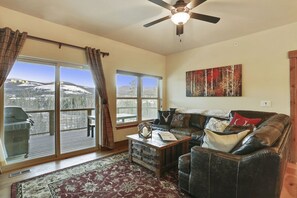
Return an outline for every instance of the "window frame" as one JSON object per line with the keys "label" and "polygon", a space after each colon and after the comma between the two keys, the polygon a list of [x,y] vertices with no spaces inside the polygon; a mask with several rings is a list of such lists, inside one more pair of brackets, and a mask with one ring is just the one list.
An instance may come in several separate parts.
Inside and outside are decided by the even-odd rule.
{"label": "window frame", "polygon": [[[118,127],[123,128],[137,125],[141,122],[146,122],[154,120],[152,119],[143,120],[142,117],[142,101],[146,99],[158,100],[157,101],[157,110],[161,109],[162,107],[162,92],[161,94],[162,87],[161,89],[162,83],[162,77],[158,76],[140,73],[133,72],[120,70],[116,70],[116,75],[120,74],[121,75],[133,76],[137,78],[137,92],[136,97],[118,97],[117,93],[118,87],[117,82],[116,83],[116,110],[115,117],[117,114],[117,108],[118,110],[117,103],[118,99],[136,99],[137,101],[137,107],[136,105],[137,111],[137,116],[136,121],[135,121],[120,123],[117,122],[117,118],[115,118],[117,128]],[[157,97],[143,97],[142,94],[143,87],[142,78],[144,77],[148,77],[155,78],[158,80],[157,89]],[[116,76],[116,81],[117,81],[117,77]]]}

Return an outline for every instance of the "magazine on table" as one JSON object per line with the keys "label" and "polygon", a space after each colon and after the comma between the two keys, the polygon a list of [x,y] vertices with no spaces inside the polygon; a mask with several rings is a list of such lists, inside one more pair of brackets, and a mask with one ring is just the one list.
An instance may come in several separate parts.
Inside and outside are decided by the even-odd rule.
{"label": "magazine on table", "polygon": [[173,134],[168,131],[158,131],[158,134],[163,141],[175,141],[178,139],[173,135],[175,134]]}

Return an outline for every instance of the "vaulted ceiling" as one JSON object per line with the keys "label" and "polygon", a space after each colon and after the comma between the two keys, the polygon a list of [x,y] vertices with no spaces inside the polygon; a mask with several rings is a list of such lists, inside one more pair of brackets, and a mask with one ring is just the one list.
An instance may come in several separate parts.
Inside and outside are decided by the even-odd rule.
{"label": "vaulted ceiling", "polygon": [[[85,1],[79,0],[0,0],[0,6],[4,7],[59,24],[67,26],[114,40],[161,54],[166,55],[222,41],[238,37],[295,22],[297,22],[297,0],[208,0],[192,10],[194,12],[220,17],[222,19],[216,24],[209,23],[193,19],[190,19],[184,26],[184,33],[179,38],[176,34],[176,27],[171,20],[167,20],[147,28],[143,27],[143,25],[157,19],[170,15],[170,11],[146,0],[89,0]],[[174,4],[177,0],[163,0],[170,4]]]}

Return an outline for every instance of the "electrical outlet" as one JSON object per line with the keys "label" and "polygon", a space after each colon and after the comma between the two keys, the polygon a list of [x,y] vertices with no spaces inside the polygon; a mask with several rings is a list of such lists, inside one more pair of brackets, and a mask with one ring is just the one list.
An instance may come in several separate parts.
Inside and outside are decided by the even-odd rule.
{"label": "electrical outlet", "polygon": [[267,100],[263,101],[265,100],[261,101],[260,106],[263,107],[271,107],[271,101],[265,101]]}

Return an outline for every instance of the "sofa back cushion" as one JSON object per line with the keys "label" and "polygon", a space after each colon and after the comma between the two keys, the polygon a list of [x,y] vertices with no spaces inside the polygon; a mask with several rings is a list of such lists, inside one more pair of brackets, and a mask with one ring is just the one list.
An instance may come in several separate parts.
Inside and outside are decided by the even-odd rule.
{"label": "sofa back cushion", "polygon": [[208,116],[206,116],[199,114],[189,114],[191,115],[190,120],[190,127],[192,127],[197,128],[201,130],[204,129],[207,117]]}
{"label": "sofa back cushion", "polygon": [[279,138],[281,136],[284,129],[289,123],[290,121],[290,117],[286,115],[282,114],[276,114],[264,122],[259,128],[249,135],[242,140],[241,144],[238,144],[231,152],[234,154],[242,155],[247,154],[266,147],[273,146],[274,144]]}

